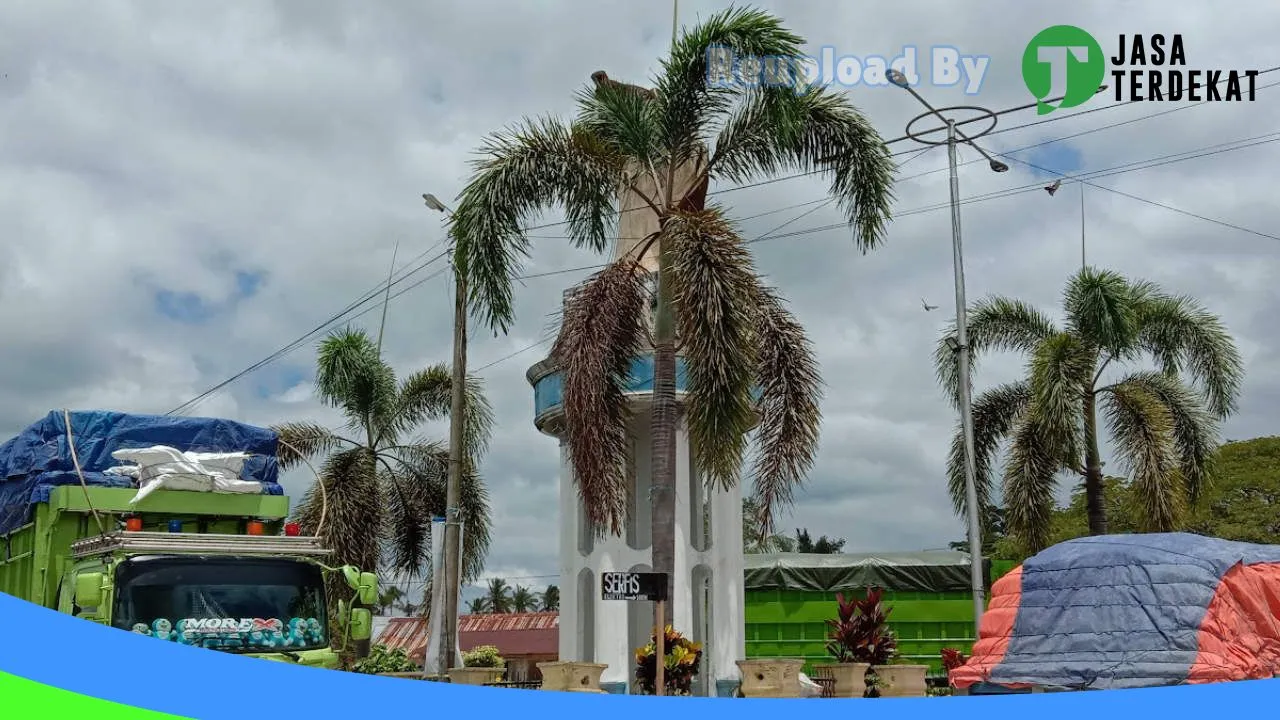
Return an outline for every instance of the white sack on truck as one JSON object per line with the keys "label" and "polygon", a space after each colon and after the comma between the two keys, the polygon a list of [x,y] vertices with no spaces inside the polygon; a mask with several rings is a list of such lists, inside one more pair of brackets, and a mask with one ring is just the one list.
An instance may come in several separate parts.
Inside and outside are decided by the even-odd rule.
{"label": "white sack on truck", "polygon": [[219,453],[184,452],[169,446],[158,445],[147,448],[115,450],[111,455],[117,461],[134,463],[137,467],[125,466],[110,469],[119,474],[136,478],[139,491],[131,501],[134,505],[157,489],[165,489],[221,493],[262,494],[264,489],[261,483],[240,479],[241,471],[250,454],[245,452]]}

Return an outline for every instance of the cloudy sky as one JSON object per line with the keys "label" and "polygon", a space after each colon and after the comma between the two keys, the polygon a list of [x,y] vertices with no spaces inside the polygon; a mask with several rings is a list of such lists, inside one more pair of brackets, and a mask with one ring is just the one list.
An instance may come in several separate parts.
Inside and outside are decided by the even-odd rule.
{"label": "cloudy sky", "polygon": [[[646,81],[670,39],[669,2],[293,2],[186,3],[45,0],[0,5],[0,332],[0,431],[8,437],[55,407],[165,413],[290,344],[385,281],[396,244],[403,275],[388,320],[387,356],[401,372],[449,360],[450,291],[439,262],[422,267],[442,239],[441,216],[422,207],[424,191],[451,201],[469,174],[468,158],[484,134],[529,114],[573,112],[572,95],[597,68],[629,83]],[[803,177],[742,190],[714,188],[750,237],[784,235],[754,246],[760,267],[788,294],[815,342],[828,386],[822,451],[806,490],[784,525],[847,538],[849,551],[937,549],[963,533],[944,492],[943,461],[954,417],[933,383],[930,350],[954,303],[944,150],[902,156],[896,219],[884,249],[862,257],[823,199],[824,183]],[[1278,215],[1271,205],[1280,116],[1278,73],[1260,76],[1256,102],[1201,105],[1141,102],[1117,107],[1109,96],[1038,121],[1033,111],[1005,116],[986,147],[1030,162],[1060,173],[1104,173],[1085,192],[1088,261],[1201,297],[1236,333],[1249,370],[1240,411],[1224,428],[1228,439],[1277,433],[1272,417],[1280,395],[1280,338],[1277,334]],[[1280,63],[1270,45],[1280,9],[1262,1],[1228,14],[1191,2],[895,2],[891,13],[868,12],[881,4],[828,1],[758,4],[777,13],[819,53],[894,56],[916,46],[924,82],[931,45],[992,58],[977,96],[956,87],[921,87],[934,105],[979,104],[998,110],[1030,101],[1018,71],[1026,41],[1047,25],[1069,23],[1089,29],[1110,54],[1118,33],[1182,32],[1190,67],[1265,69]],[[469,353],[485,378],[501,424],[483,468],[494,498],[495,539],[488,569],[530,585],[545,585],[555,571],[557,448],[532,428],[532,395],[523,372],[544,355],[547,316],[596,258],[569,248],[556,225],[534,232],[536,249],[517,299],[519,323],[507,337],[478,332]],[[967,281],[970,298],[998,292],[1054,309],[1065,279],[1080,263],[1080,185],[1067,182],[1054,198],[1036,188],[1054,177],[1011,161],[1012,172],[995,176],[980,162],[961,167]],[[200,403],[192,412],[266,424],[289,419],[337,422],[310,394],[315,336]],[[848,91],[886,138],[897,138],[919,107],[895,88],[857,86]],[[977,390],[1017,373],[1017,358],[992,358],[977,377]],[[726,3],[680,2],[682,25],[724,7]],[[345,318],[375,328],[374,302]],[[297,497],[308,478],[291,474],[285,485]]]}

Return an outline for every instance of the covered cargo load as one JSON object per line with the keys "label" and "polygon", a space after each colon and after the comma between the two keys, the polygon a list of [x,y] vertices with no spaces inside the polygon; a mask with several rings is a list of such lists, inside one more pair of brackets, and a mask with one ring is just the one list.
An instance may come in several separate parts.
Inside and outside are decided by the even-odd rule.
{"label": "covered cargo load", "polygon": [[1268,678],[1280,672],[1280,546],[1240,543],[1185,533],[1090,536],[1057,544],[1032,557],[996,582],[970,660],[950,673],[951,684],[962,689],[979,683],[1014,688],[1036,687],[1069,690],[1130,688]]}
{"label": "covered cargo load", "polygon": [[[5,535],[31,521],[33,506],[48,501],[50,491],[56,486],[81,484],[81,476],[88,487],[134,488],[136,480],[118,469],[128,464],[112,453],[162,446],[186,453],[246,453],[238,479],[259,484],[263,494],[282,495],[276,458],[278,437],[272,430],[223,419],[130,414],[110,411],[54,411],[0,446],[0,535]],[[68,440],[68,418],[72,437]]]}
{"label": "covered cargo load", "polygon": [[[971,587],[971,561],[968,553],[945,551],[862,554],[804,554],[800,553],[746,554],[744,561],[745,590],[789,590],[825,593],[860,591],[872,586],[899,592],[945,593],[970,591]],[[985,568],[988,574],[991,562],[987,559]]]}

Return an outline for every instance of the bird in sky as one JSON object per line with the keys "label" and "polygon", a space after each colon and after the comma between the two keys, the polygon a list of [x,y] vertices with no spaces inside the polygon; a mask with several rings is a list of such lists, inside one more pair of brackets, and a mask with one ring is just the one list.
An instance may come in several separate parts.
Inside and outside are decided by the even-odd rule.
{"label": "bird in sky", "polygon": [[926,312],[928,312],[936,309],[939,307],[936,305],[929,305],[922,297],[922,304]]}
{"label": "bird in sky", "polygon": [[1060,187],[1063,180],[1057,179],[1052,185],[1046,186],[1043,189],[1052,197]]}

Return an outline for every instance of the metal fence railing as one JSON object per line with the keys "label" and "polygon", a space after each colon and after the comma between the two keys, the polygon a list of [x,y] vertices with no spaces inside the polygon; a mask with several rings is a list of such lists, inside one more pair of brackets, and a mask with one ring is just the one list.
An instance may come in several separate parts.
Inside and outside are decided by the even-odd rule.
{"label": "metal fence railing", "polygon": [[496,687],[509,688],[539,690],[541,687],[542,682],[534,680],[518,680],[514,681],[502,681],[490,683],[486,683],[485,686],[490,687]]}

